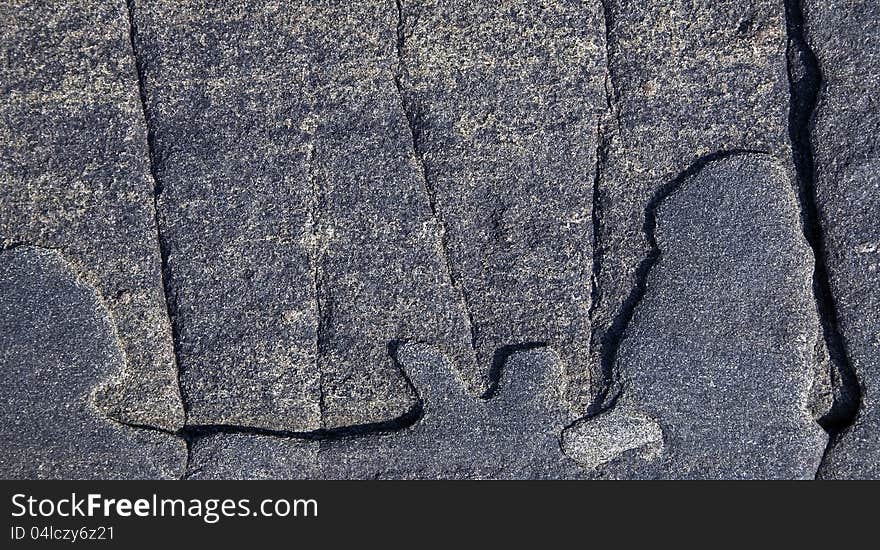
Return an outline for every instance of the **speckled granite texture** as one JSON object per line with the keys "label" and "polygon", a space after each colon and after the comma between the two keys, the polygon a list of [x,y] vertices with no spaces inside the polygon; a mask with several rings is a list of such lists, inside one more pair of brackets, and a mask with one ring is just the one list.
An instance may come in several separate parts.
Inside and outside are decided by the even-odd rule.
{"label": "speckled granite texture", "polygon": [[343,0],[204,3],[193,0],[0,0],[0,475],[5,478],[363,479],[729,479],[880,478],[880,178],[880,110],[874,91],[880,83],[880,7],[862,0],[581,1]]}

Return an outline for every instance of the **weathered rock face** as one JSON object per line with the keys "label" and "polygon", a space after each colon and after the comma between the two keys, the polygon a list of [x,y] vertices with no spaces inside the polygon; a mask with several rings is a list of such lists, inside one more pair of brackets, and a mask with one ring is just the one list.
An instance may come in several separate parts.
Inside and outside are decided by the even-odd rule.
{"label": "weathered rock face", "polygon": [[15,0],[0,6],[0,356],[4,415],[0,471],[10,477],[381,478],[808,478],[880,477],[880,364],[880,250],[876,88],[880,75],[880,8],[866,2],[797,0],[695,1],[362,0],[296,1],[67,0],[51,3]]}
{"label": "weathered rock face", "polygon": [[162,288],[161,264],[153,208],[153,183],[150,177],[144,118],[140,103],[125,2],[79,0],[59,2],[6,2],[0,9],[0,213],[0,240],[3,246],[26,244],[61,249],[81,277],[96,288],[105,301],[124,346],[125,369],[101,391],[99,406],[124,422],[175,430],[184,423],[171,335]]}
{"label": "weathered rock face", "polygon": [[[309,108],[298,95],[291,61],[278,51],[283,35],[267,31],[270,20],[249,21],[249,12],[231,2],[211,9],[186,2],[135,2],[134,9],[135,39],[145,86],[156,175],[161,191],[158,201],[159,222],[167,254],[171,308],[178,338],[178,350],[189,423],[235,424],[309,429],[320,426],[318,375],[314,366],[315,331],[314,284],[309,258],[311,190],[306,176],[310,134],[315,128],[302,127]],[[290,102],[279,98],[278,87],[292,92]]]}
{"label": "weathered rock face", "polygon": [[600,3],[565,1],[544,5],[526,0],[509,2],[467,1],[444,2],[407,0],[401,3],[400,39],[401,73],[399,81],[414,133],[416,151],[422,161],[433,210],[444,229],[444,249],[452,277],[469,314],[478,370],[463,373],[470,387],[479,387],[490,365],[498,369],[512,350],[538,345],[552,346],[565,366],[571,399],[576,405],[588,388],[593,225],[592,212],[597,126],[605,107],[604,24]]}
{"label": "weathered rock face", "polygon": [[788,85],[786,73],[786,36],[782,1],[697,1],[628,2],[607,0],[605,4],[609,26],[608,51],[612,109],[603,126],[604,156],[597,187],[600,246],[595,255],[599,268],[597,301],[594,305],[594,350],[611,359],[614,345],[625,325],[641,263],[647,251],[643,226],[651,197],[700,158],[722,151],[743,150],[767,151],[783,155],[788,148],[787,125]]}
{"label": "weathered rock face", "polygon": [[561,375],[557,370],[558,359],[546,353],[533,352],[514,355],[508,362],[496,394],[489,400],[480,400],[467,395],[461,382],[439,356],[423,346],[401,348],[398,358],[423,400],[424,417],[418,424],[399,432],[366,439],[342,439],[322,442],[319,458],[320,476],[332,478],[465,478],[539,478],[576,477],[579,470],[573,461],[564,456],[559,446],[558,437],[564,426],[572,420],[565,411],[560,390]]}
{"label": "weathered rock face", "polygon": [[[609,447],[621,456],[600,471],[600,475],[621,477],[706,478],[813,478],[826,444],[826,433],[815,423],[808,405],[814,378],[814,356],[821,334],[811,288],[813,268],[812,255],[799,226],[799,209],[789,170],[769,155],[746,154],[723,157],[693,169],[697,172],[665,190],[657,211],[649,211],[649,235],[656,240],[656,250],[643,301],[639,304],[622,344],[617,362],[624,392],[609,417],[584,420],[566,433],[566,451],[587,466],[596,466],[614,453],[599,451]],[[662,452],[657,452],[657,430],[652,421],[663,430]],[[580,437],[580,442],[568,442],[568,437]]]}
{"label": "weathered rock face", "polygon": [[332,5],[272,3],[255,8],[242,1],[214,7],[170,2],[135,2],[138,49],[142,54],[161,193],[160,225],[167,244],[183,383],[190,425],[222,424],[295,431],[382,422],[406,412],[414,400],[388,353],[388,345],[400,339],[435,341],[469,368],[467,319],[450,284],[422,175],[412,151],[412,138],[395,84],[397,12],[392,6],[371,2],[349,2]]}
{"label": "weathered rock face", "polygon": [[197,439],[192,449],[189,478],[236,477],[361,479],[514,478],[577,478],[581,471],[559,448],[558,434],[571,419],[565,409],[560,391],[562,378],[557,358],[546,352],[517,353],[508,363],[499,385],[490,399],[484,400],[470,396],[449,362],[431,346],[408,344],[397,350],[396,356],[420,397],[424,416],[415,424],[396,432],[370,436],[330,439],[320,442],[278,437],[241,434],[214,434]]}
{"label": "weathered rock face", "polygon": [[123,368],[125,357],[111,316],[92,287],[80,280],[73,268],[58,251],[23,246],[0,252],[0,407],[4,421],[0,425],[0,437],[3,443],[0,455],[0,477],[7,479],[68,478],[85,479],[132,478],[178,478],[183,472],[187,454],[186,445],[182,439],[159,431],[128,427],[105,418],[94,406],[92,398],[96,386]]}
{"label": "weathered rock face", "polygon": [[863,389],[861,407],[853,425],[831,447],[819,475],[830,478],[880,478],[880,403],[876,396],[880,388],[880,247],[880,227],[877,222],[880,211],[880,137],[880,112],[877,107],[875,90],[880,82],[880,7],[872,2],[817,2],[809,0],[805,4],[806,36],[817,58],[823,81],[811,137],[814,154],[816,198],[825,239],[826,260],[831,290],[835,299],[838,319],[851,364]]}

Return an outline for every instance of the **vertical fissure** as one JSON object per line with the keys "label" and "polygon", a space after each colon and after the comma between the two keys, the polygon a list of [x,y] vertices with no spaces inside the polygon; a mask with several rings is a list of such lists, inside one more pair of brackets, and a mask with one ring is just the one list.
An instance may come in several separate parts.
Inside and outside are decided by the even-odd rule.
{"label": "vertical fissure", "polygon": [[615,378],[613,362],[613,356],[606,351],[614,344],[608,340],[609,333],[597,316],[602,299],[602,275],[604,256],[605,227],[604,222],[604,207],[602,191],[604,185],[605,171],[611,145],[611,130],[609,126],[612,121],[616,122],[619,133],[620,125],[616,94],[611,66],[611,52],[610,43],[613,20],[606,0],[601,0],[605,47],[605,76],[604,83],[606,106],[597,124],[595,161],[591,211],[593,239],[592,244],[591,302],[589,316],[591,323],[591,354],[599,365],[593,365],[591,379],[598,378],[598,389],[591,393],[591,399],[586,411],[588,416],[596,415],[611,406],[607,401],[613,387]]}
{"label": "vertical fissure", "polygon": [[129,39],[137,78],[138,90],[146,131],[146,141],[150,176],[153,182],[152,194],[154,223],[160,260],[160,275],[166,311],[171,331],[172,348],[177,374],[178,391],[181,398],[184,411],[184,427],[179,434],[185,440],[187,447],[187,460],[184,466],[184,476],[188,469],[191,451],[191,439],[187,436],[185,428],[187,411],[185,393],[181,383],[181,363],[179,353],[179,329],[177,319],[177,298],[171,284],[169,257],[169,247],[162,230],[159,212],[159,197],[164,190],[157,168],[154,126],[146,89],[144,60],[138,45],[138,28],[135,15],[135,0],[126,0],[126,5],[129,27]]}
{"label": "vertical fissure", "polygon": [[[139,93],[147,134],[146,138],[150,175],[153,181],[153,188],[152,192],[154,220],[161,265],[160,275],[165,300],[166,310],[172,333],[172,343],[178,374],[180,369],[179,346],[179,333],[177,323],[177,307],[176,294],[171,286],[169,260],[169,246],[163,233],[160,221],[158,200],[164,189],[158,174],[155,147],[155,132],[153,128],[152,117],[146,91],[143,61],[137,45],[137,28],[134,12],[134,0],[127,0],[131,45],[137,74]],[[180,387],[182,397],[184,392]],[[177,383],[180,384],[180,376]]]}
{"label": "vertical fissure", "polygon": [[602,196],[604,169],[607,160],[609,141],[603,120],[597,124],[596,137],[597,142],[592,195],[592,228],[593,234],[592,247],[591,302],[589,316],[591,323],[591,348],[598,349],[598,365],[594,368],[595,372],[591,378],[597,377],[599,388],[591,395],[591,403],[587,409],[587,414],[595,414],[602,408],[613,384],[614,375],[612,362],[608,361],[604,353],[605,343],[599,335],[603,332],[596,325],[598,321],[596,313],[602,300],[601,277],[604,257],[603,238],[604,234]]}
{"label": "vertical fissure", "polygon": [[811,140],[813,117],[823,85],[823,79],[818,60],[807,41],[804,15],[801,0],[785,0],[786,27],[788,38],[788,75],[790,94],[788,127],[796,176],[804,236],[813,252],[815,259],[812,286],[823,337],[832,366],[831,370],[833,393],[832,406],[817,421],[829,435],[828,450],[833,446],[839,434],[853,423],[861,402],[861,389],[848,355],[846,344],[838,323],[836,303],[832,292],[827,269],[826,250],[817,197],[813,148]]}
{"label": "vertical fissure", "polygon": [[402,81],[404,70],[405,30],[406,19],[402,0],[395,0],[397,14],[396,37],[397,70],[394,76],[394,82],[408,126],[413,152],[419,164],[421,178],[428,201],[432,217],[438,228],[440,243],[440,256],[448,279],[458,295],[465,312],[473,350],[477,350],[477,331],[468,294],[452,265],[448,248],[446,223],[439,211],[436,189],[430,179],[419,137],[417,116],[406,100]]}

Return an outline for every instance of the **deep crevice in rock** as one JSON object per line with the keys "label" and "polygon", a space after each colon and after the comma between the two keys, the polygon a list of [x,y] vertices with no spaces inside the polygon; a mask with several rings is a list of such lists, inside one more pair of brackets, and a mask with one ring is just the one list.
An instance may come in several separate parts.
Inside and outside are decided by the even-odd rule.
{"label": "deep crevice in rock", "polygon": [[183,430],[181,435],[188,440],[220,433],[242,434],[311,440],[341,439],[390,432],[400,431],[418,422],[423,416],[423,402],[419,399],[407,412],[400,416],[381,422],[345,426],[334,428],[323,428],[305,432],[281,430],[229,424],[189,425]]}
{"label": "deep crevice in rock", "polygon": [[[602,185],[610,140],[607,135],[604,124],[601,120],[597,127],[596,137],[597,141],[595,169],[593,185],[592,208],[593,241],[592,245],[593,257],[591,279],[591,305],[589,315],[591,323],[591,348],[598,351],[599,366],[592,368],[591,379],[599,377],[596,383],[591,380],[591,384],[598,383],[599,387],[592,395],[591,403],[586,410],[589,415],[597,414],[607,406],[606,400],[614,384],[614,375],[612,362],[607,361],[603,353],[606,343],[603,337],[603,331],[595,326],[595,313],[602,299],[601,278],[604,257],[603,238],[604,233]],[[610,96],[609,98],[609,109],[611,109]]]}
{"label": "deep crevice in rock", "polygon": [[615,389],[616,385],[613,361],[613,354],[608,354],[607,349],[615,344],[609,334],[609,327],[597,325],[596,313],[603,298],[601,282],[605,249],[604,200],[603,191],[605,172],[612,141],[612,131],[609,127],[612,120],[616,123],[618,135],[621,127],[619,110],[617,104],[617,96],[611,64],[611,51],[612,31],[614,24],[613,16],[607,0],[601,0],[605,49],[605,111],[597,124],[595,161],[592,202],[593,258],[591,278],[591,305],[589,315],[591,323],[591,356],[600,363],[592,367],[591,378],[598,377],[599,388],[592,394],[591,402],[586,411],[587,416],[593,416],[602,412],[613,406],[618,397],[619,388]]}
{"label": "deep crevice in rock", "polygon": [[840,433],[852,424],[860,406],[862,391],[848,356],[845,340],[839,328],[836,304],[831,288],[827,271],[825,246],[816,193],[815,170],[811,140],[813,115],[823,86],[823,79],[818,60],[807,41],[804,16],[800,0],[785,0],[786,27],[788,38],[788,76],[790,88],[789,123],[788,128],[798,186],[802,225],[805,237],[814,254],[815,260],[812,287],[825,343],[832,365],[831,373],[834,396],[831,408],[816,421],[829,433],[829,443],[826,452],[833,446]]}
{"label": "deep crevice in rock", "polygon": [[[747,154],[769,154],[764,150],[734,149],[711,153],[698,158],[687,168],[678,175],[657,189],[646,206],[643,225],[643,232],[650,250],[640,263],[636,271],[633,285],[621,308],[615,316],[609,329],[603,334],[600,355],[603,367],[609,374],[609,389],[618,384],[614,370],[618,352],[626,330],[647,289],[648,276],[659,258],[661,253],[656,241],[655,231],[657,210],[666,198],[678,189],[686,180],[699,172],[707,165],[715,161],[732,156]],[[586,418],[598,415],[613,407],[623,391],[623,387],[617,387],[613,394],[606,391],[605,402],[598,401],[587,411]]]}

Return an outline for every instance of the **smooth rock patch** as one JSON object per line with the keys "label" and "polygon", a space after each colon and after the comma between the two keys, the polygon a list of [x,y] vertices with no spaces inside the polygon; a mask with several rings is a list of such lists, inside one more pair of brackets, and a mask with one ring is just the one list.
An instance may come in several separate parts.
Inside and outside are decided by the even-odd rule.
{"label": "smooth rock patch", "polygon": [[31,247],[19,247],[0,252],[0,405],[4,421],[0,425],[0,478],[9,479],[133,479],[180,478],[188,453],[183,439],[162,432],[126,426],[105,417],[95,406],[93,398],[96,387],[123,368],[125,356],[109,311],[93,288],[79,280],[68,262],[56,251]]}

